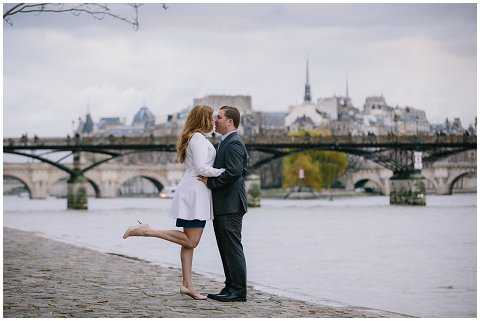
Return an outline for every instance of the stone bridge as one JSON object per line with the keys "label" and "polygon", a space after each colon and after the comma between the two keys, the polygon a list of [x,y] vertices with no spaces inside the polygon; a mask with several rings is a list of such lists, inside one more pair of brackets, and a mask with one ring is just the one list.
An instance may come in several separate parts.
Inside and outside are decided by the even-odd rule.
{"label": "stone bridge", "polygon": [[[117,197],[121,186],[130,179],[137,177],[142,177],[152,182],[160,192],[164,186],[176,185],[182,177],[183,171],[183,166],[179,164],[153,165],[152,164],[138,165],[104,164],[90,171],[85,174],[97,197],[107,198],[112,197]],[[4,169],[3,173],[4,177],[9,177],[17,179],[23,183],[28,190],[31,198],[40,199],[48,197],[52,190],[55,184],[62,180],[68,179],[69,175],[63,171],[44,163],[32,162],[34,163],[4,163]]]}
{"label": "stone bridge", "polygon": [[[149,164],[141,165],[105,164],[88,172],[86,176],[95,193],[96,197],[106,198],[119,196],[119,191],[122,185],[129,180],[136,177],[142,177],[150,181],[160,191],[166,186],[176,185],[182,177],[183,171],[183,166],[178,164],[154,165]],[[4,177],[14,178],[22,182],[28,190],[31,198],[40,199],[48,197],[52,192],[53,188],[59,181],[69,179],[68,174],[48,164],[35,162],[36,163],[4,163]],[[471,161],[450,162],[436,162],[433,166],[423,169],[422,173],[425,178],[428,192],[445,195],[451,194],[454,184],[463,177],[470,174],[476,174],[476,163]],[[346,182],[346,189],[352,191],[358,186],[368,182],[372,182],[383,195],[390,195],[390,178],[393,174],[391,171],[373,163],[362,164],[362,168],[345,176]],[[476,192],[476,183],[475,186],[467,186],[461,191],[468,192]]]}
{"label": "stone bridge", "polygon": [[[477,168],[475,160],[464,160],[458,161],[447,160],[435,162],[433,165],[422,169],[422,174],[426,181],[427,192],[435,194],[445,195],[452,194],[455,183],[465,176],[472,174],[476,176],[476,170]],[[393,172],[378,165],[373,163],[369,163],[363,165],[360,169],[346,175],[346,189],[352,191],[357,187],[367,182],[373,183],[381,194],[386,195],[390,195],[390,178],[393,174]],[[464,192],[476,192],[476,182],[463,187],[460,191]]]}

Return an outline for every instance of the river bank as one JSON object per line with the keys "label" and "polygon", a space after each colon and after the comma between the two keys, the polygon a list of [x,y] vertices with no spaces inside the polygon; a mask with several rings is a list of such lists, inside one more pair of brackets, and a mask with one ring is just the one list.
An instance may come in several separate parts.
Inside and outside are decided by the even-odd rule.
{"label": "river bank", "polygon": [[[246,303],[222,303],[211,300],[203,301],[195,301],[178,293],[181,276],[180,270],[161,266],[131,257],[120,256],[113,253],[103,253],[45,238],[38,234],[4,227],[4,317],[205,317],[402,317],[406,315],[360,307],[333,307],[309,303],[267,293],[250,287]],[[195,273],[192,280],[202,292],[217,292],[222,286],[220,282]]]}

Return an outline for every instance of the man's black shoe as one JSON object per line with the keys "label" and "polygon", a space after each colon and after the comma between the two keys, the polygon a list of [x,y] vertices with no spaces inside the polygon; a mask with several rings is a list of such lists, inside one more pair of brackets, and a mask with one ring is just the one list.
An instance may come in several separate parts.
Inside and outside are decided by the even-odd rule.
{"label": "man's black shoe", "polygon": [[225,287],[220,291],[219,295],[225,295],[231,291],[226,287]]}
{"label": "man's black shoe", "polygon": [[227,287],[225,287],[217,294],[211,294],[214,295],[226,295],[231,292],[235,290],[231,290]]}
{"label": "man's black shoe", "polygon": [[224,288],[219,292],[221,293],[215,294],[207,294],[208,299],[209,298],[212,298],[213,300],[213,297],[220,296],[225,296],[229,294],[230,293],[230,289],[229,291],[226,287]]}
{"label": "man's black shoe", "polygon": [[226,294],[207,294],[207,297],[210,299],[218,300],[216,299],[220,296],[226,296]]}
{"label": "man's black shoe", "polygon": [[228,293],[224,295],[216,294],[207,294],[208,298],[219,301],[224,302],[246,302],[246,297],[245,295],[241,295],[238,293],[234,293]]}

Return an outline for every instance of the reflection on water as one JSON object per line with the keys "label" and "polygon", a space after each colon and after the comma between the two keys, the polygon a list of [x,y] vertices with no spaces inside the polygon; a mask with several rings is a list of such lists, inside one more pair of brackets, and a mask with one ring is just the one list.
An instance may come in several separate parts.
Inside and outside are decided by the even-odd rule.
{"label": "reflection on water", "polygon": [[[263,200],[261,208],[251,209],[244,218],[243,239],[247,261],[248,277],[250,283],[270,291],[323,303],[339,305],[345,304],[370,307],[425,317],[472,317],[476,315],[476,193],[447,196],[429,195],[427,207],[411,207],[389,206],[387,197],[359,197],[331,201],[325,200]],[[159,228],[174,228],[174,221],[166,215],[172,200],[148,199],[89,199],[90,210],[84,212],[64,210],[67,202],[63,199],[31,200],[7,196],[4,200],[4,226],[40,232],[52,238],[106,252],[113,252],[142,258],[157,263],[179,267],[179,248],[165,241],[151,238],[132,238],[124,241],[121,237],[126,227],[136,224],[137,219]],[[194,270],[221,279],[222,271],[211,222],[207,226],[194,258]]]}

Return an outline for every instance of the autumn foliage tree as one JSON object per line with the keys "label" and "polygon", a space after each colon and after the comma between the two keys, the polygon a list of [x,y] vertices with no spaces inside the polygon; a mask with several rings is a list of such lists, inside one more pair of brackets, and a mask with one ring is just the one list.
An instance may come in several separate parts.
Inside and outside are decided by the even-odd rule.
{"label": "autumn foliage tree", "polygon": [[[290,187],[303,186],[310,187],[316,190],[321,190],[323,185],[322,184],[322,177],[320,173],[320,168],[311,162],[311,157],[305,153],[297,154],[285,157],[283,161],[283,187]],[[300,169],[303,169],[305,176],[303,183],[299,177],[299,173]]]}
{"label": "autumn foliage tree", "polygon": [[[344,174],[348,166],[348,158],[347,154],[338,152],[312,150],[291,155],[284,158],[283,163],[283,187],[285,188],[298,186],[302,185],[313,189],[319,191],[325,188],[331,188],[336,179]],[[299,171],[301,168],[304,172],[304,178],[302,182],[299,177]]]}

